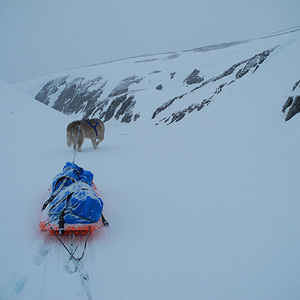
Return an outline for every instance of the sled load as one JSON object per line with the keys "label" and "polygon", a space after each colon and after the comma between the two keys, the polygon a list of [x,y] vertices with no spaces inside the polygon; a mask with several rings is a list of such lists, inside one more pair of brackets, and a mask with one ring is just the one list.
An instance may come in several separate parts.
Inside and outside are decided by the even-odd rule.
{"label": "sled load", "polygon": [[49,231],[53,234],[57,235],[68,234],[86,234],[92,231],[108,224],[102,215],[103,207],[103,202],[99,196],[96,186],[93,181],[94,175],[89,171],[85,170],[74,163],[67,162],[63,168],[62,172],[57,175],[54,179],[48,195],[43,205],[39,226],[43,230]]}

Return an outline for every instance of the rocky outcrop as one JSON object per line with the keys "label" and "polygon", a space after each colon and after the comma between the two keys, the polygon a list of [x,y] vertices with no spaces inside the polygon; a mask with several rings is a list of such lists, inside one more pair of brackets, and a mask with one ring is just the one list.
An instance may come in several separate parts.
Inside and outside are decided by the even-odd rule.
{"label": "rocky outcrop", "polygon": [[[200,79],[201,84],[194,88],[189,92],[185,93],[170,100],[165,103],[161,106],[156,109],[152,115],[152,119],[156,118],[156,116],[171,106],[175,101],[179,101],[189,94],[193,93],[202,88],[210,84],[214,84],[222,79],[222,82],[215,90],[213,94],[209,97],[203,100],[199,103],[196,103],[185,108],[184,109],[171,114],[169,117],[165,117],[159,120],[169,124],[180,121],[183,118],[188,114],[196,110],[199,111],[205,106],[209,105],[213,98],[221,92],[225,87],[234,83],[243,77],[251,71],[252,75],[266,59],[276,48],[277,47],[264,51],[254,56],[233,65],[227,69],[219,75],[211,78],[205,81]],[[193,84],[195,76],[198,76],[199,72],[196,68],[186,79],[191,79],[192,84]]]}
{"label": "rocky outcrop", "polygon": [[49,106],[51,94],[52,95],[53,95],[58,92],[60,86],[65,85],[66,83],[66,79],[70,76],[64,76],[59,78],[51,80],[44,85],[43,87],[36,96],[35,99]]}
{"label": "rocky outcrop", "polygon": [[115,117],[116,120],[119,120],[122,115],[121,122],[129,123],[133,120],[135,121],[139,118],[139,114],[134,114],[133,111],[136,101],[134,101],[134,96],[129,96],[126,94],[115,98],[111,101],[110,105],[101,105],[101,103],[92,115],[96,115],[105,122],[111,119],[111,118]]}
{"label": "rocky outcrop", "polygon": [[[68,83],[65,84],[65,87],[58,97],[53,106],[53,108],[66,114],[70,114],[82,112],[87,111],[91,109],[96,105],[97,101],[100,97],[107,82],[101,82],[103,79],[102,75],[95,78],[96,79],[84,81],[84,78],[77,78]],[[100,82],[100,86],[95,89],[92,88],[99,84]]]}
{"label": "rocky outcrop", "polygon": [[[276,47],[260,52],[236,63],[232,55],[232,64],[227,68],[214,76],[210,75],[209,79],[205,79],[205,69],[200,72],[199,68],[193,68],[191,72],[185,73],[181,70],[176,71],[176,65],[170,64],[165,68],[157,61],[175,60],[181,56],[173,54],[160,58],[148,58],[138,61],[131,61],[134,65],[144,63],[148,66],[145,70],[144,77],[135,75],[127,76],[122,80],[113,84],[113,78],[106,79],[104,74],[92,78],[87,78],[83,76],[74,76],[68,75],[47,81],[35,97],[39,101],[54,108],[66,114],[80,114],[85,118],[97,117],[106,122],[112,120],[127,123],[137,121],[144,113],[137,110],[137,103],[153,98],[157,106],[147,103],[147,107],[152,109],[153,113],[149,112],[156,124],[163,123],[168,125],[181,120],[190,113],[201,110],[210,104],[225,89],[245,77],[255,73]],[[283,110],[288,110],[287,119],[300,110],[299,97],[294,96],[289,98]],[[232,44],[225,44],[218,47],[193,49],[194,53],[220,49],[235,46]],[[140,66],[137,70],[140,75],[144,71]],[[299,86],[298,82],[293,91]],[[208,74],[213,74],[210,69]],[[142,93],[147,89],[146,94]],[[155,90],[160,92],[155,94]]]}
{"label": "rocky outcrop", "polygon": [[176,74],[176,72],[171,72],[170,75],[170,79],[173,79]]}
{"label": "rocky outcrop", "polygon": [[[204,107],[210,103],[210,100],[206,99],[204,100],[203,100],[201,104],[193,104],[191,105],[187,108],[181,111],[174,113],[170,116],[159,120],[169,124],[170,124],[174,122],[177,122],[184,118],[186,114],[188,114],[194,111],[195,110],[199,111],[204,108]],[[156,126],[158,124],[157,122]]]}
{"label": "rocky outcrop", "polygon": [[125,93],[128,92],[129,88],[129,86],[135,83],[138,84],[141,80],[142,82],[143,78],[139,78],[136,76],[132,76],[123,80],[118,84],[116,88],[113,89],[111,93],[110,93],[108,97],[112,97],[120,95]]}
{"label": "rocky outcrop", "polygon": [[99,76],[93,79],[86,80],[84,77],[79,77],[68,81],[69,76],[65,76],[47,82],[36,96],[35,99],[47,105],[50,105],[50,99],[53,95],[57,94],[51,107],[65,114],[76,114],[82,112],[84,113],[84,118],[88,118],[96,115],[101,118],[104,122],[109,120],[114,117],[117,120],[128,123],[133,120],[136,121],[140,115],[132,112],[136,102],[133,95],[129,96],[128,93],[130,85],[139,83],[143,79],[136,76],[131,76],[119,82],[115,88],[111,91],[106,99],[99,100],[107,83],[108,82],[103,80],[103,76]]}
{"label": "rocky outcrop", "polygon": [[196,69],[194,69],[194,71],[189,75],[185,78],[184,83],[187,83],[185,84],[190,85],[200,83],[204,81],[204,77],[200,77],[199,75],[200,71]]}
{"label": "rocky outcrop", "polygon": [[293,96],[289,96],[284,105],[282,111],[284,113],[286,113],[285,121],[288,121],[298,113],[300,112],[300,80],[293,85],[292,91],[294,95]]}

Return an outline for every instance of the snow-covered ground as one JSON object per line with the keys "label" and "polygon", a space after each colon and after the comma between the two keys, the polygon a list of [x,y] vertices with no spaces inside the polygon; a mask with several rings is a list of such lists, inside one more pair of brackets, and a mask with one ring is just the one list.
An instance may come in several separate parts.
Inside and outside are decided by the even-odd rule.
{"label": "snow-covered ground", "polygon": [[[179,122],[168,126],[154,126],[152,122],[145,120],[124,125],[108,121],[104,142],[95,151],[89,141],[85,141],[82,152],[77,154],[75,163],[94,173],[94,179],[104,203],[104,213],[111,226],[92,232],[83,261],[85,270],[89,273],[89,287],[93,299],[150,300],[154,299],[263,300],[300,300],[300,211],[299,158],[300,149],[299,134],[300,118],[297,114],[290,122],[284,122],[281,108],[299,77],[300,61],[289,61],[298,55],[300,39],[279,47],[274,54],[253,76],[222,92],[222,98],[210,104],[207,109],[193,113]],[[0,183],[1,199],[0,300],[44,300],[87,299],[78,273],[69,274],[65,267],[69,255],[55,237],[40,231],[38,226],[41,207],[48,187],[67,161],[73,161],[73,152],[66,144],[66,126],[75,117],[64,115],[40,103],[0,81],[1,145],[0,156],[2,173]],[[84,241],[81,237],[78,242],[81,249]]]}

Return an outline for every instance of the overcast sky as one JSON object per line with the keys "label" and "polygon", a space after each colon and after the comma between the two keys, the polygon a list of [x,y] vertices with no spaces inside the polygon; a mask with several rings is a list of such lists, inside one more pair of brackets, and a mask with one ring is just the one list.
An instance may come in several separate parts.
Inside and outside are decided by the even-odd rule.
{"label": "overcast sky", "polygon": [[104,62],[116,59],[148,54],[177,51],[214,44],[254,38],[299,25],[300,5],[300,0],[0,0],[0,78],[9,82],[18,82],[77,67]]}

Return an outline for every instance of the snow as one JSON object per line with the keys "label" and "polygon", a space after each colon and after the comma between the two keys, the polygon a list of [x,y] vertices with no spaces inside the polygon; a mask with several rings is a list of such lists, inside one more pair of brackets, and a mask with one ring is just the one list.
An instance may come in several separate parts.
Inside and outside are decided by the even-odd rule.
{"label": "snow", "polygon": [[[180,121],[169,126],[154,126],[153,122],[144,120],[129,124],[107,123],[104,140],[95,151],[89,141],[84,142],[83,151],[76,155],[76,163],[94,174],[94,179],[104,204],[104,214],[111,226],[102,228],[92,233],[83,262],[84,270],[90,275],[89,286],[93,299],[198,299],[231,300],[250,299],[295,300],[300,298],[300,265],[299,252],[300,208],[298,179],[300,159],[298,154],[300,150],[299,133],[300,118],[297,114],[291,121],[285,123],[281,109],[299,76],[299,60],[294,60],[300,49],[300,40],[296,34],[292,42],[281,44],[252,77],[240,80],[238,84],[223,91],[221,96],[204,110],[190,114]],[[39,230],[38,223],[45,194],[55,175],[60,172],[65,163],[73,159],[73,152],[66,144],[66,126],[75,117],[64,115],[38,102],[0,80],[1,144],[1,217],[2,241],[0,249],[0,300],[61,299],[85,299],[86,295],[78,273],[69,274],[64,266],[68,261],[68,254],[56,238]],[[79,254],[85,239],[78,238]]]}

